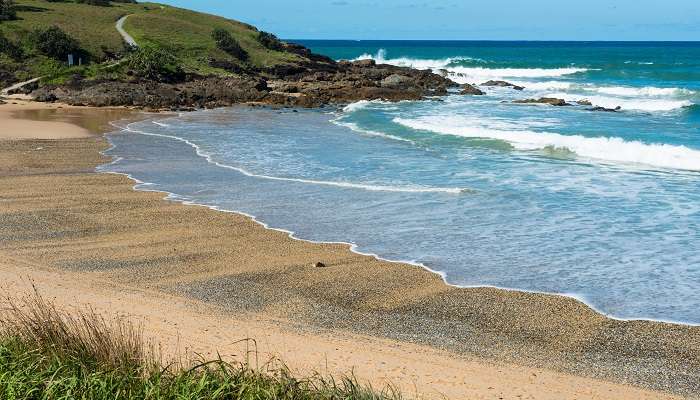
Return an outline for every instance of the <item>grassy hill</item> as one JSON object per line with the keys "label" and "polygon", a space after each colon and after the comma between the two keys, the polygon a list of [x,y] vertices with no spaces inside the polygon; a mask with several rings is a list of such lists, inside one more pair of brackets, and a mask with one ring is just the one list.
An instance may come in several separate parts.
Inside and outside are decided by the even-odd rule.
{"label": "grassy hill", "polygon": [[[88,78],[105,75],[96,64],[114,64],[114,59],[123,56],[127,51],[122,38],[115,28],[116,21],[123,16],[128,15],[124,28],[142,46],[154,46],[175,55],[184,72],[202,75],[230,75],[232,68],[222,69],[211,66],[211,60],[249,68],[262,68],[305,61],[303,56],[284,50],[272,50],[264,46],[258,39],[260,32],[250,25],[221,17],[154,3],[142,3],[134,4],[111,1],[110,6],[97,6],[66,0],[60,2],[43,0],[15,0],[15,7],[17,16],[16,20],[0,22],[0,34],[24,49],[24,60],[12,60],[6,55],[0,54],[0,76],[4,70],[5,80],[21,80],[37,76],[46,76],[50,79],[60,80],[78,72]],[[50,59],[34,50],[29,40],[32,32],[56,26],[78,41],[80,47],[88,53],[93,65],[89,67],[67,69],[63,60]],[[225,30],[238,42],[249,57],[243,61],[218,48],[211,32],[217,28]]]}

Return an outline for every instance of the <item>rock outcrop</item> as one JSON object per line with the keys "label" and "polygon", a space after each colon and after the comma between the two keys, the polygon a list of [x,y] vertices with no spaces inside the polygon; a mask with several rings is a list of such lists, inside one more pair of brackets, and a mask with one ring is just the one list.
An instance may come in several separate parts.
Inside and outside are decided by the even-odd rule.
{"label": "rock outcrop", "polygon": [[592,103],[588,100],[583,99],[576,102],[576,104],[586,106],[592,106]]}
{"label": "rock outcrop", "polygon": [[289,106],[317,107],[329,104],[340,104],[362,100],[374,100],[379,99],[391,101],[410,100],[419,100],[429,96],[442,96],[448,93],[447,88],[460,86],[452,81],[431,71],[386,65],[378,65],[372,60],[336,62],[327,61],[284,67],[263,71],[248,71],[229,77],[191,77],[187,82],[169,83],[146,81],[123,82],[119,81],[85,82],[69,86],[49,86],[37,90],[32,94],[38,99],[50,99],[75,104],[95,106],[131,106],[155,109],[175,109],[191,107],[218,107],[241,103],[256,102]]}
{"label": "rock outcrop", "polygon": [[538,99],[532,99],[516,100],[512,103],[523,104],[546,104],[554,106],[571,106],[563,99],[543,97]]}
{"label": "rock outcrop", "polygon": [[525,89],[525,87],[516,85],[506,81],[498,80],[490,80],[486,82],[481,84],[481,86],[500,87],[509,87],[515,90],[521,91]]}

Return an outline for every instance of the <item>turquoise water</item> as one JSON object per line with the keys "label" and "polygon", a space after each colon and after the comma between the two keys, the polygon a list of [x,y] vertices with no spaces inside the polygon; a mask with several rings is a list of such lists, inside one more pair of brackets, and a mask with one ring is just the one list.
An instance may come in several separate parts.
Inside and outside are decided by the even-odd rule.
{"label": "turquoise water", "polygon": [[[281,110],[241,107],[198,112],[131,124],[110,137],[115,162],[101,169],[128,174],[142,182],[140,189],[170,191],[171,198],[249,214],[271,227],[288,230],[301,239],[352,243],[357,251],[417,263],[443,274],[449,283],[464,286],[491,286],[572,295],[610,316],[700,323],[700,109],[700,44],[447,42],[313,42],[303,43],[336,59],[374,58],[385,63],[446,70],[455,81],[479,84],[489,79],[504,79],[527,87],[521,92],[506,88],[484,88],[487,96],[472,97],[456,94],[420,102],[358,102],[339,109]],[[542,96],[591,101],[595,105],[623,108],[619,113],[591,112],[584,106],[558,107],[511,104],[511,100]]]}

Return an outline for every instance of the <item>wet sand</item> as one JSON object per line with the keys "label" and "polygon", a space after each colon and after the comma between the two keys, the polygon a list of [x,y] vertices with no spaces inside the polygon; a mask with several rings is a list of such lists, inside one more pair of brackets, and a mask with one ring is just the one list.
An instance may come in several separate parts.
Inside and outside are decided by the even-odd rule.
{"label": "wet sand", "polygon": [[[41,289],[65,304],[93,304],[100,309],[124,312],[146,321],[147,330],[163,341],[208,351],[239,352],[230,343],[245,336],[264,338],[264,355],[277,354],[299,371],[318,370],[340,374],[354,368],[359,377],[378,383],[392,381],[413,394],[414,387],[433,398],[442,392],[451,398],[501,398],[603,399],[672,398],[668,392],[692,398],[700,392],[700,328],[644,321],[626,322],[608,319],[575,300],[565,297],[489,289],[460,289],[445,285],[440,277],[415,266],[385,262],[350,252],[347,246],[311,243],[289,239],[284,233],[265,229],[244,216],[165,201],[160,193],[132,191],[133,182],[121,175],[94,173],[96,166],[109,160],[98,153],[109,146],[104,137],[94,136],[56,140],[0,140],[0,273],[6,286],[26,287],[19,277],[34,277]],[[317,268],[311,264],[320,261],[329,267]]]}

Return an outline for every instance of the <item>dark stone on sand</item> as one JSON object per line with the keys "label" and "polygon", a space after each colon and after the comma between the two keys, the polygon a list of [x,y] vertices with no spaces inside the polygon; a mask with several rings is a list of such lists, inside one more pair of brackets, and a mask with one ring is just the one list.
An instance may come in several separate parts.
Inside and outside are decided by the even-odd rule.
{"label": "dark stone on sand", "polygon": [[325,268],[328,266],[321,262],[317,262],[313,264],[313,267],[318,268]]}
{"label": "dark stone on sand", "polygon": [[532,99],[516,100],[512,103],[523,104],[546,104],[554,106],[567,106],[571,105],[563,99],[543,97],[538,99]]}
{"label": "dark stone on sand", "polygon": [[45,93],[42,93],[36,96],[35,97],[34,99],[39,102],[46,102],[50,103],[54,102],[58,100],[57,96],[53,93],[49,92]]}
{"label": "dark stone on sand", "polygon": [[515,90],[521,91],[525,89],[523,86],[519,86],[506,81],[496,80],[490,80],[486,82],[481,84],[481,86],[502,87],[509,87]]}

